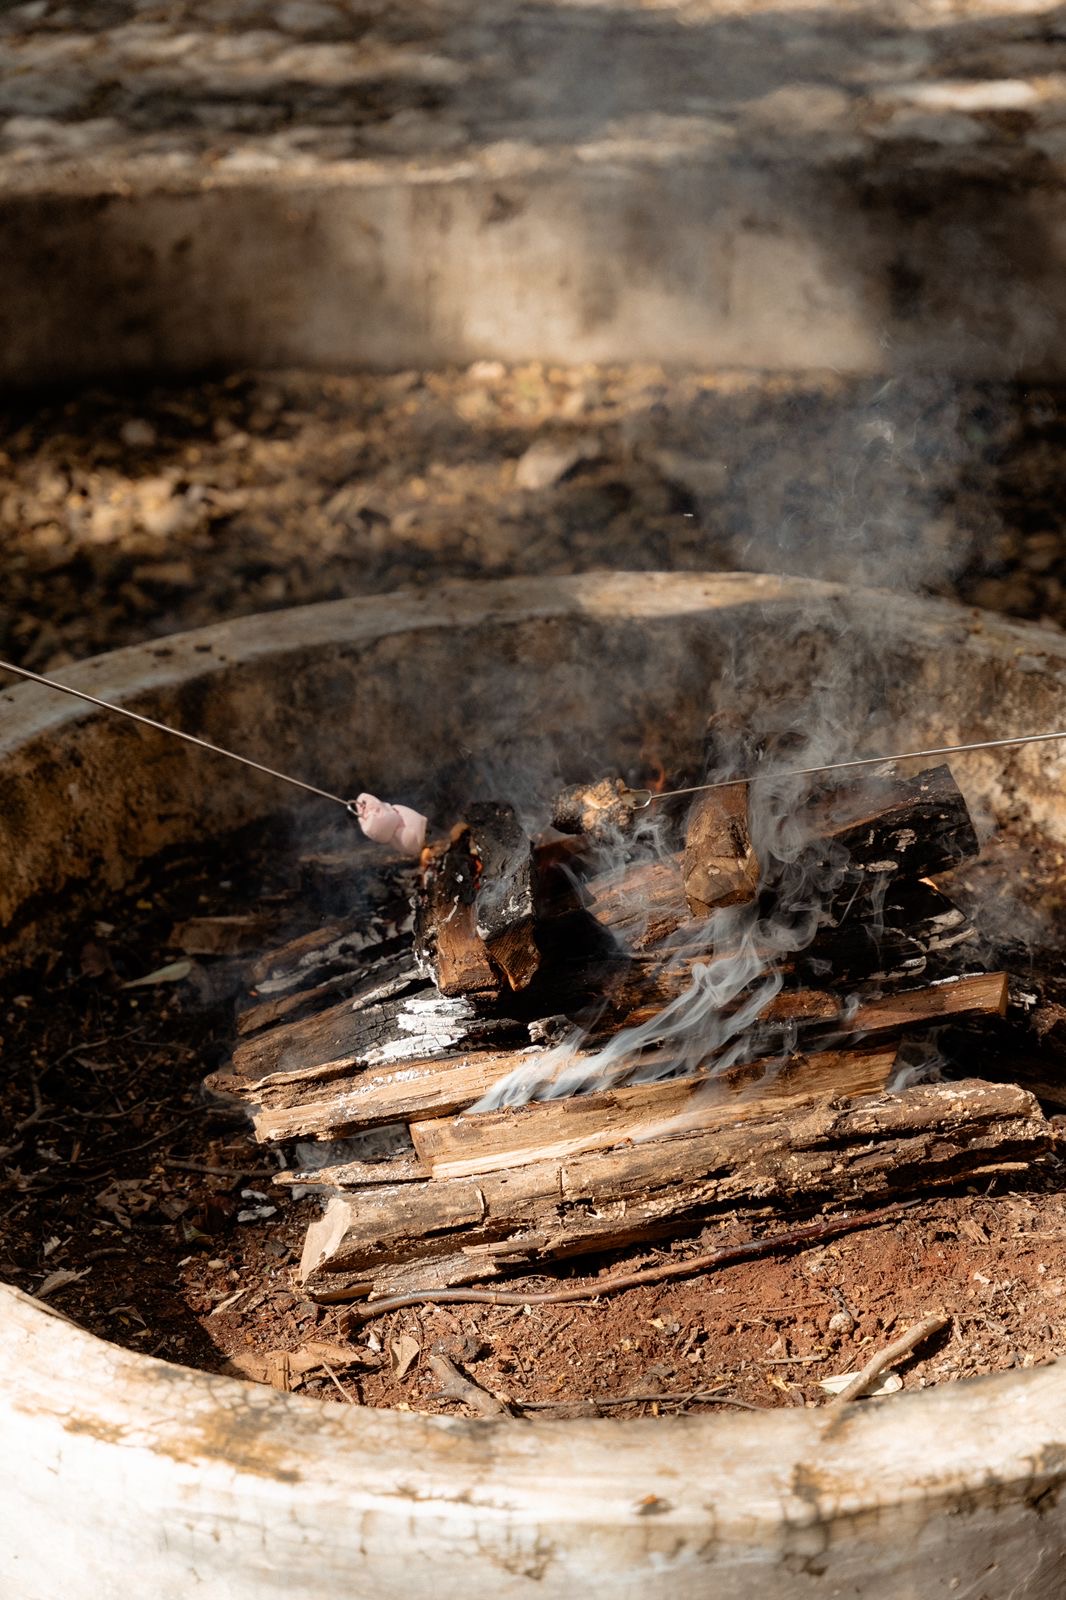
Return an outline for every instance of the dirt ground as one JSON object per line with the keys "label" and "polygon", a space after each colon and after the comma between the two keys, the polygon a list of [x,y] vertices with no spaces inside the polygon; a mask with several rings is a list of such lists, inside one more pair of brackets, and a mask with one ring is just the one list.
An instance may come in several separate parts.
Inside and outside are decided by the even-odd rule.
{"label": "dirt ground", "polygon": [[387,375],[249,375],[134,392],[93,391],[0,405],[0,651],[38,671],[117,646],[249,612],[461,576],[559,573],[601,568],[711,570],[745,566],[941,593],[1018,616],[1066,622],[1066,395],[1057,390],[922,377],[887,381],[818,373],[800,378],[732,372],[670,374],[655,368],[558,368],[480,363],[467,370]]}

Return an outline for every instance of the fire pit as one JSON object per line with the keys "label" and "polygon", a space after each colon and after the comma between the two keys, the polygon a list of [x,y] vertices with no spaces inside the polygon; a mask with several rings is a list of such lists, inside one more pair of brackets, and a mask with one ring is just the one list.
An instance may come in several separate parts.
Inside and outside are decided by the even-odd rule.
{"label": "fire pit", "polygon": [[[278,1579],[294,1600],[319,1596],[346,1582],[380,1595],[518,1593],[801,1595],[830,1589],[893,1600],[923,1574],[923,1591],[1056,1594],[1066,1528],[1058,1496],[1066,1469],[1066,1380],[1054,1366],[898,1398],[863,1411],[615,1422],[470,1422],[323,1406],[129,1354],[91,1337],[23,1294],[3,1289],[4,1436],[19,1467],[4,1491],[5,1558],[19,1594],[96,1597],[128,1586],[175,1600],[199,1581],[208,1594],[261,1596]],[[784,579],[599,574],[575,579],[446,587],[434,595],[329,605],[234,624],[88,662],[69,681],[345,791],[357,785],[434,801],[440,815],[484,778],[532,793],[634,763],[654,738],[663,765],[678,764],[700,737],[711,688],[729,672],[735,709],[823,682],[846,649],[854,718],[870,747],[956,741],[1066,722],[1066,649],[1057,635],[925,603]],[[0,760],[0,916],[11,935],[2,959],[11,968],[45,945],[72,909],[161,849],[275,813],[288,797],[261,780],[29,687],[6,692]],[[975,754],[955,764],[968,796],[993,815],[1011,809],[1053,841],[1066,841],[1059,747]],[[62,1495],[64,1539],[56,1541],[55,1484]]]}

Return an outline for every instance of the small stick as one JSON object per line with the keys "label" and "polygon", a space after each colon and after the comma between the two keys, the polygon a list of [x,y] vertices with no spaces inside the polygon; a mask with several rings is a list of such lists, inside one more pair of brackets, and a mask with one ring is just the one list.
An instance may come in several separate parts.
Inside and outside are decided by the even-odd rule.
{"label": "small stick", "polygon": [[745,1401],[713,1389],[674,1393],[660,1392],[615,1396],[587,1397],[572,1401],[516,1401],[521,1410],[549,1410],[571,1406],[586,1405],[597,1408],[619,1407],[629,1404],[687,1404],[697,1402],[730,1406],[756,1411],[764,1411],[772,1408]]}
{"label": "small stick", "polygon": [[506,1306],[549,1305],[586,1301],[636,1286],[687,1276],[838,1236],[877,1222],[893,1219],[907,1212],[917,1202],[911,1201],[858,1214],[847,1213],[699,1255],[682,1262],[668,1262],[611,1277],[592,1285],[543,1293],[479,1289],[473,1287],[418,1291],[382,1299],[347,1311],[348,1323],[368,1321],[380,1314],[420,1304],[475,1303]]}
{"label": "small stick", "polygon": [[448,1355],[441,1348],[435,1348],[427,1358],[429,1367],[441,1383],[438,1397],[451,1399],[464,1403],[484,1417],[490,1417],[511,1414],[510,1408],[461,1372]]}
{"label": "small stick", "polygon": [[279,1169],[275,1167],[270,1169],[256,1168],[250,1165],[237,1168],[228,1168],[217,1165],[168,1158],[162,1163],[165,1167],[173,1169],[223,1178],[233,1179],[249,1177],[264,1178],[275,1176]]}
{"label": "small stick", "polygon": [[344,1388],[332,1367],[327,1363],[323,1361],[322,1365],[325,1371],[333,1383],[339,1391],[343,1399],[350,1405],[355,1405],[356,1403]]}
{"label": "small stick", "polygon": [[923,1319],[873,1356],[831,1403],[834,1408],[863,1395],[876,1381],[883,1372],[900,1360],[928,1338],[937,1333],[949,1324],[951,1318],[942,1314],[934,1314]]}

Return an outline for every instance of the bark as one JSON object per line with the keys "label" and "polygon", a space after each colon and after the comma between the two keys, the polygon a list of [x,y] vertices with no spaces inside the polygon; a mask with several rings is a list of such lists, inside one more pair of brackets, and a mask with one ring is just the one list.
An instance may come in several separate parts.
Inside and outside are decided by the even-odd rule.
{"label": "bark", "polygon": [[688,910],[693,917],[706,917],[715,907],[750,902],[756,897],[760,883],[760,868],[748,830],[748,786],[742,782],[730,786],[708,791],[697,798],[690,812],[681,864],[681,872]]}
{"label": "bark", "polygon": [[300,1273],[306,1289],[327,1300],[396,1292],[399,1284],[439,1287],[491,1278],[505,1267],[614,1248],[693,1225],[722,1208],[767,1203],[788,1211],[827,1203],[872,1204],[965,1181],[1042,1157],[1052,1149],[1053,1133],[1032,1096],[1016,1086],[965,1082],[913,1088],[844,1104],[815,1100],[769,1117],[693,1131],[476,1176],[399,1184],[361,1191],[356,1199],[336,1197],[308,1233]]}

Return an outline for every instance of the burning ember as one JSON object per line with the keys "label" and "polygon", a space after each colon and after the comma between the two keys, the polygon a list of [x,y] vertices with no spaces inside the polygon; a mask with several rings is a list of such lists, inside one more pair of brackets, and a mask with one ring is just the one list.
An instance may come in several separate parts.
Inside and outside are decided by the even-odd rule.
{"label": "burning ember", "polygon": [[[325,1140],[324,1161],[279,1180],[319,1186],[329,1203],[308,1234],[301,1270],[306,1289],[323,1300],[440,1296],[525,1265],[690,1231],[722,1209],[749,1206],[810,1214],[826,1204],[868,1207],[1033,1161],[1052,1149],[1053,1134],[1031,1094],[1011,1083],[949,1077],[955,1059],[992,1061],[1006,1031],[1027,1029],[1026,997],[1005,971],[984,971],[976,928],[935,879],[978,853],[966,801],[943,765],[906,779],[875,776],[837,787],[772,772],[644,809],[615,777],[560,795],[548,830],[530,840],[510,805],[475,804],[449,834],[424,848],[414,883],[411,944],[363,948],[354,996],[301,1016],[301,995],[333,993],[302,942],[257,964],[272,998],[245,1011],[231,1069],[211,1084],[250,1103],[261,1141]],[[411,849],[425,819],[362,795],[358,814],[367,836]],[[374,1158],[357,1142],[368,1128],[407,1130]]]}

